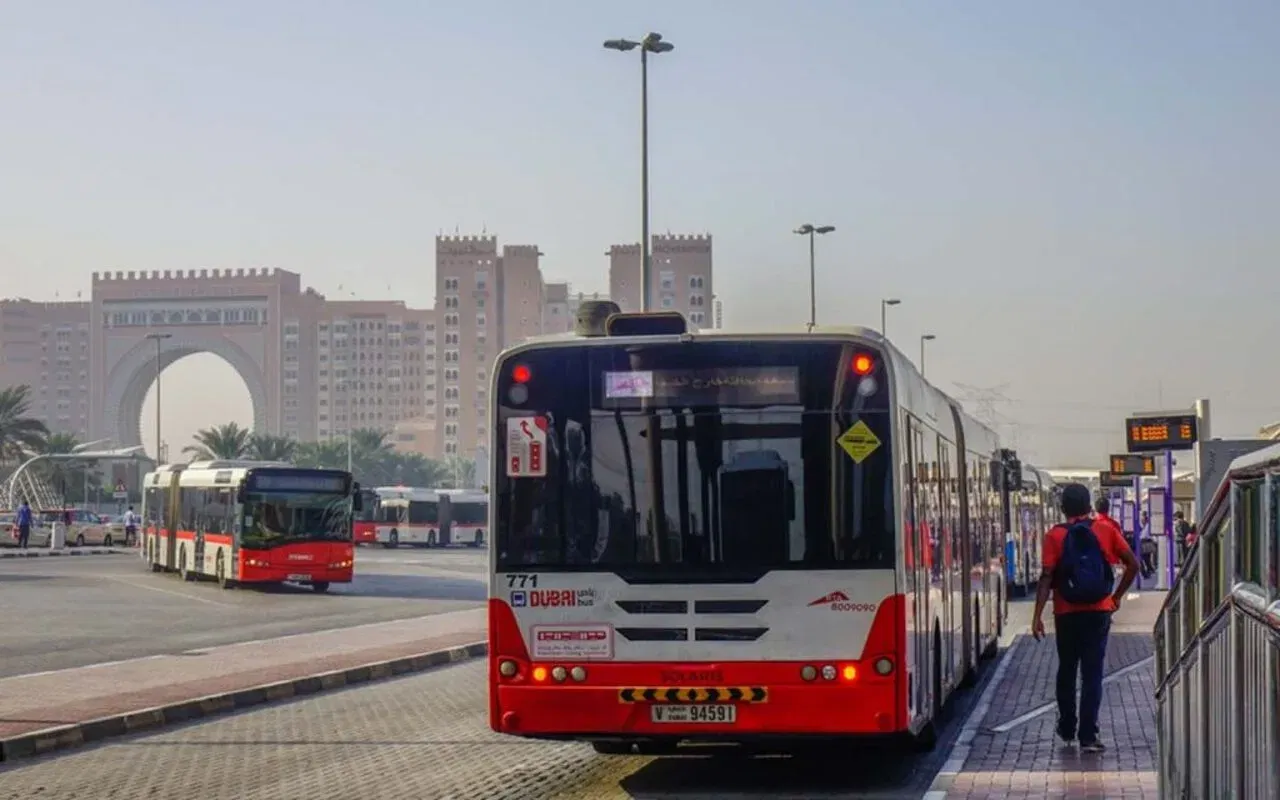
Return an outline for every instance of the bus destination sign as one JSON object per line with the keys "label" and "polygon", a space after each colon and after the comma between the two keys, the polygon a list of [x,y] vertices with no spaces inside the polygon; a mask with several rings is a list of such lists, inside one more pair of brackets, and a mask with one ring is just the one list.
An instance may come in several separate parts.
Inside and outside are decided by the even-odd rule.
{"label": "bus destination sign", "polygon": [[1125,423],[1127,448],[1130,453],[1139,453],[1169,450],[1188,450],[1196,443],[1198,435],[1197,419],[1194,413],[1178,415],[1128,418]]}
{"label": "bus destination sign", "polygon": [[1156,476],[1156,470],[1155,457],[1150,455],[1134,454],[1123,454],[1119,455],[1111,455],[1109,461],[1109,471],[1113,476],[1120,477],[1143,476]]}

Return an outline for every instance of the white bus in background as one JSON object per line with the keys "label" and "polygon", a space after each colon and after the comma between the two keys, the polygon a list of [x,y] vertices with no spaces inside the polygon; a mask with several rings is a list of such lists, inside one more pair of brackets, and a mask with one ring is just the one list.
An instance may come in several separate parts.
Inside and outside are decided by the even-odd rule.
{"label": "white bus in background", "polygon": [[376,541],[388,548],[396,548],[402,544],[421,547],[433,547],[453,545],[483,546],[486,541],[488,498],[485,493],[471,490],[440,490],[415,487],[381,487],[375,490],[379,499],[379,511],[376,526]]}

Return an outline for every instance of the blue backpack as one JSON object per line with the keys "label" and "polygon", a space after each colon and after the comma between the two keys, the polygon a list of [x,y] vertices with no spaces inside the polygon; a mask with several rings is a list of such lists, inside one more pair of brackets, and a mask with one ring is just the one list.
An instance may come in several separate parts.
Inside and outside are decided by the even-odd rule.
{"label": "blue backpack", "polygon": [[1073,604],[1093,604],[1101,601],[1114,592],[1115,576],[1089,521],[1081,520],[1066,526],[1061,557],[1058,566],[1054,589],[1067,601]]}

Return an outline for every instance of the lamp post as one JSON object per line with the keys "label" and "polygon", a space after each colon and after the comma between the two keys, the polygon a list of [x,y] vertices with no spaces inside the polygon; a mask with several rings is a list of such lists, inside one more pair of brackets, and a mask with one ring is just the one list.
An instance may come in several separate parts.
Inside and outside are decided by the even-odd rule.
{"label": "lamp post", "polygon": [[641,265],[642,311],[651,310],[651,264],[649,223],[648,119],[647,63],[649,53],[657,54],[671,52],[675,46],[665,41],[660,33],[649,32],[640,40],[614,39],[604,42],[604,48],[624,52],[640,49],[641,75],[641,151],[642,237],[641,241],[642,253]]}
{"label": "lamp post", "polygon": [[891,306],[897,306],[902,302],[898,299],[889,298],[881,300],[881,328],[882,338],[887,338],[887,308]]}
{"label": "lamp post", "polygon": [[824,235],[834,231],[836,227],[829,225],[816,226],[810,223],[805,223],[793,231],[796,235],[808,236],[809,244],[810,311],[809,329],[812,330],[816,325],[816,274],[815,241],[816,235]]}
{"label": "lamp post", "polygon": [[932,341],[936,339],[936,335],[930,334],[925,334],[920,336],[920,361],[919,361],[921,376],[924,377],[925,373],[925,358],[926,342]]}
{"label": "lamp post", "polygon": [[156,416],[155,420],[156,436],[156,463],[158,468],[162,461],[161,441],[161,376],[162,368],[161,353],[163,341],[172,337],[172,333],[162,332],[154,332],[146,335],[147,339],[154,340],[156,344],[156,366],[155,375],[156,397]]}

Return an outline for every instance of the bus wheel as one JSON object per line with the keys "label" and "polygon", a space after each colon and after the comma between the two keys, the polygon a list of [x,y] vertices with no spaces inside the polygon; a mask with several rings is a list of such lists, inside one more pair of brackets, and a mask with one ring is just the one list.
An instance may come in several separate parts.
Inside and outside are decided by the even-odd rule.
{"label": "bus wheel", "polygon": [[392,530],[389,535],[388,541],[385,546],[389,549],[397,548],[399,544],[398,531]]}
{"label": "bus wheel", "polygon": [[320,581],[316,582],[312,582],[310,585],[313,591],[317,593],[322,593],[327,592],[330,587],[330,582],[326,581]]}
{"label": "bus wheel", "polygon": [[484,547],[485,543],[485,537],[483,532],[478,532],[475,537],[472,546],[476,548],[480,548]]}
{"label": "bus wheel", "polygon": [[179,558],[178,556],[180,578],[184,581],[190,581],[194,580],[195,576],[188,568],[187,555],[184,545],[179,551]]}
{"label": "bus wheel", "polygon": [[228,578],[225,560],[223,552],[219,552],[217,556],[215,568],[218,585],[225,590],[235,588],[235,581]]}
{"label": "bus wheel", "polygon": [[430,530],[427,535],[426,546],[429,547],[433,547],[437,546],[437,534],[435,530]]}
{"label": "bus wheel", "polygon": [[148,559],[151,571],[158,573],[164,571],[164,566],[159,563],[159,548],[157,539],[149,539],[147,547],[148,555]]}
{"label": "bus wheel", "polygon": [[940,634],[935,627],[932,660],[932,677],[931,682],[932,696],[930,708],[930,718],[926,724],[915,736],[914,743],[917,749],[923,751],[931,751],[938,745],[940,718],[942,709],[941,642]]}

